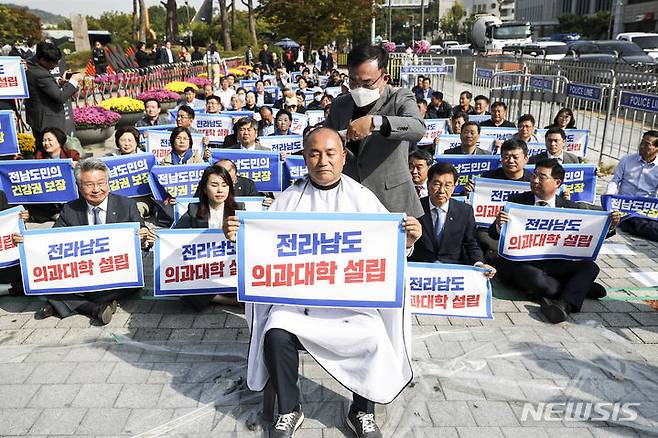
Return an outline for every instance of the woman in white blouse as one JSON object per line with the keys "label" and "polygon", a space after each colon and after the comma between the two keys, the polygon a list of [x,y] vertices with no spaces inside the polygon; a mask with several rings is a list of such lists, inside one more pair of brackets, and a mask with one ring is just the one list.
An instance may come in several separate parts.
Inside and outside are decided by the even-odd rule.
{"label": "woman in white blouse", "polygon": [[[236,210],[244,210],[244,203],[235,203],[233,182],[230,173],[225,169],[219,166],[210,166],[204,172],[199,183],[195,196],[199,199],[199,203],[190,203],[187,212],[179,219],[174,228],[178,229],[185,228],[200,228],[221,229],[225,218],[234,215]],[[200,311],[212,302],[220,304],[237,304],[235,294],[225,294],[223,295],[203,295],[183,297],[185,302]]]}

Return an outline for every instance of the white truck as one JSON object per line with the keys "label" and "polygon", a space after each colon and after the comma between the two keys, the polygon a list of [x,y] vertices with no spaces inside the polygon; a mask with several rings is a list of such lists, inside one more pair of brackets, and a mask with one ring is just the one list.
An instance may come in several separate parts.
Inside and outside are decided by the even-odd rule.
{"label": "white truck", "polygon": [[471,40],[475,49],[480,51],[489,52],[501,52],[504,47],[522,46],[532,42],[532,27],[530,23],[510,22],[502,22],[498,17],[488,14],[476,16],[476,20],[473,25],[471,33]]}
{"label": "white truck", "polygon": [[644,51],[650,56],[655,59],[658,59],[658,33],[636,32],[627,32],[625,33],[621,33],[617,35],[616,39],[621,40],[630,41],[636,44]]}

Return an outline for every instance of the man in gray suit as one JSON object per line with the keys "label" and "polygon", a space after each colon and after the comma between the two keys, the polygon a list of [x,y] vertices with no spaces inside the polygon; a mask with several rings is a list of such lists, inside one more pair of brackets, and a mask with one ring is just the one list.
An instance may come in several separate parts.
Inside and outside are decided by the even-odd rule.
{"label": "man in gray suit", "polygon": [[82,80],[82,75],[78,73],[71,74],[67,71],[59,82],[49,71],[57,67],[62,54],[59,48],[50,43],[40,42],[36,48],[36,55],[27,61],[27,82],[30,96],[26,101],[26,116],[27,122],[31,127],[36,140],[37,148],[41,141],[41,131],[48,127],[56,127],[66,132],[64,103],[78,90],[78,82]]}
{"label": "man in gray suit", "polygon": [[419,141],[425,133],[425,126],[418,109],[414,95],[407,89],[394,89],[389,85],[386,70],[389,55],[383,48],[376,46],[362,46],[353,48],[348,55],[347,63],[349,76],[350,93],[339,96],[333,102],[325,126],[345,133],[347,153],[347,159],[343,172],[372,191],[390,212],[405,212],[408,216],[419,217],[423,215],[423,210],[418,199],[408,168],[408,151],[410,143]]}
{"label": "man in gray suit", "polygon": [[549,128],[545,134],[545,139],[546,151],[533,156],[529,160],[529,164],[535,164],[540,161],[547,159],[557,159],[560,164],[576,164],[580,163],[580,159],[574,154],[564,151],[564,146],[566,139],[566,134],[563,129],[554,126]]}

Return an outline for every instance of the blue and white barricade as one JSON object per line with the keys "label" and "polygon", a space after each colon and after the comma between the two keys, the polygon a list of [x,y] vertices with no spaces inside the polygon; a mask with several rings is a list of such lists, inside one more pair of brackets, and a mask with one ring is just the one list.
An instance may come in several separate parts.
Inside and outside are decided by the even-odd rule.
{"label": "blue and white barricade", "polygon": [[519,132],[517,128],[495,127],[481,127],[481,133],[480,131],[481,136],[485,135],[487,136],[491,136],[495,137],[495,140],[499,140],[504,141],[510,138],[515,134]]}
{"label": "blue and white barricade", "polygon": [[224,142],[225,137],[233,133],[233,118],[229,115],[223,113],[219,114],[209,114],[206,113],[196,116],[192,124],[193,127],[203,132],[203,136],[209,137],[209,143],[220,144]]}
{"label": "blue and white barricade", "polygon": [[500,167],[500,157],[496,155],[441,155],[434,157],[436,161],[446,162],[452,164],[458,172],[458,179],[454,190],[454,194],[458,195],[462,193],[465,185],[472,179],[480,175],[484,172]]}
{"label": "blue and white barricade", "polygon": [[[585,129],[565,129],[566,138],[564,146],[564,150],[582,158],[586,157],[590,131]],[[535,134],[538,139],[543,139],[547,130],[548,129],[537,129]]]}
{"label": "blue and white barricade", "polygon": [[7,56],[0,56],[0,99],[25,99],[29,98],[29,94],[25,70],[23,66],[21,57]]}
{"label": "blue and white barricade", "polygon": [[115,223],[101,225],[51,228],[23,231],[24,242],[20,246],[20,260],[24,288],[27,295],[64,294],[99,291],[115,289],[144,287],[139,234],[140,223]]}
{"label": "blue and white barricade", "polygon": [[304,160],[303,156],[293,155],[285,156],[284,167],[283,185],[282,189],[286,188],[297,180],[304,177],[308,174],[308,170]]}
{"label": "blue and white barricade", "polygon": [[302,135],[304,130],[308,125],[308,119],[305,114],[296,113],[292,113],[292,123],[290,129],[293,133],[297,134]]}
{"label": "blue and white barricade", "polygon": [[221,229],[166,229],[157,231],[157,237],[154,249],[154,296],[187,295],[198,295],[236,292],[237,282],[236,251],[235,244],[226,239]]}
{"label": "blue and white barricade", "polygon": [[[435,150],[435,158],[439,159],[438,155],[444,156],[445,150],[455,147],[459,147],[461,144],[461,139],[459,134],[449,134],[445,133],[437,136],[437,142]],[[494,142],[496,138],[490,135],[481,135],[476,146],[488,151],[493,150]]]}
{"label": "blue and white barricade", "polygon": [[205,169],[209,166],[205,164],[190,164],[192,165],[153,166],[148,177],[149,185],[156,200],[163,201],[169,197],[177,198],[180,197],[194,197],[199,182]]}
{"label": "blue and white barricade", "polygon": [[6,193],[9,204],[65,203],[78,197],[77,187],[73,171],[72,160],[68,159],[45,159],[41,160],[24,160],[0,161],[0,186]]}
{"label": "blue and white barricade", "polygon": [[492,289],[489,281],[485,276],[486,269],[472,266],[452,264],[428,263],[407,263],[407,293],[410,298],[411,312],[418,315],[431,315],[451,317],[463,317],[487,319],[493,319],[492,308]]}
{"label": "blue and white barricade", "polygon": [[307,110],[305,113],[308,119],[308,126],[313,126],[317,125],[325,120],[325,117],[324,110]]}
{"label": "blue and white barricade", "polygon": [[297,212],[236,212],[241,222],[238,234],[238,296],[241,301],[278,304],[339,307],[395,308],[403,307],[405,277],[404,273],[406,253],[405,246],[406,238],[401,226],[404,214],[303,213]]}
{"label": "blue and white barricade", "polygon": [[18,206],[0,212],[0,268],[17,265],[19,262],[19,250],[13,241],[13,234],[20,233],[24,231],[23,221],[20,217],[20,213],[25,210],[22,206]]}
{"label": "blue and white barricade", "polygon": [[[163,160],[172,150],[169,139],[171,135],[171,131],[158,130],[154,131],[148,130],[148,135],[146,138],[146,151],[155,157],[156,164],[160,164]],[[192,134],[192,149],[201,157],[203,157],[205,149],[203,142],[203,134]]]}
{"label": "blue and white barricade", "polygon": [[504,209],[509,214],[509,219],[502,227],[498,251],[501,256],[510,260],[530,260],[553,259],[580,260],[595,260],[608,231],[611,219],[608,212],[604,211],[541,207],[516,204],[508,202]]}
{"label": "blue and white barricade", "polygon": [[622,221],[631,218],[638,218],[658,221],[658,198],[623,195],[606,195],[601,195],[601,202],[604,209],[608,211],[620,211]]}
{"label": "blue and white barricade", "polygon": [[239,175],[251,179],[255,184],[258,191],[265,192],[281,191],[282,185],[282,168],[280,160],[280,155],[278,152],[260,151],[234,150],[228,149],[214,149],[212,155],[213,160],[218,161],[222,159],[229,159],[235,163]]}
{"label": "blue and white barricade", "polygon": [[20,151],[16,129],[16,124],[14,118],[14,112],[11,110],[0,110],[0,156],[13,155],[18,154]]}
{"label": "blue and white barricade", "polygon": [[597,180],[596,170],[597,166],[593,164],[562,164],[565,171],[565,177],[561,188],[570,190],[570,200],[578,202],[585,202],[593,204],[595,199]]}
{"label": "blue and white barricade", "polygon": [[102,157],[101,159],[108,166],[109,172],[109,186],[111,193],[129,197],[137,197],[150,195],[151,191],[148,181],[150,170],[155,164],[155,158],[152,154],[144,153],[138,153],[113,157]]}
{"label": "blue and white barricade", "polygon": [[469,196],[470,203],[473,208],[476,223],[478,226],[487,227],[492,223],[497,215],[504,207],[510,194],[524,192],[530,190],[530,182],[493,179],[479,177],[474,179],[474,187]]}
{"label": "blue and white barricade", "polygon": [[261,146],[269,147],[272,151],[281,152],[295,152],[303,149],[303,139],[302,135],[274,135],[261,137],[259,139]]}
{"label": "blue and white barricade", "polygon": [[436,137],[446,135],[448,135],[449,130],[448,127],[448,119],[425,119],[424,121],[426,128],[423,138],[416,144],[421,145],[428,145],[433,143]]}

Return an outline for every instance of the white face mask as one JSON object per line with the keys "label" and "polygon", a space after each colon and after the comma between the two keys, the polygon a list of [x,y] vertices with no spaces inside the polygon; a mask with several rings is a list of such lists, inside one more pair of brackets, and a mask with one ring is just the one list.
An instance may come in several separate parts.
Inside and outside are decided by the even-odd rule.
{"label": "white face mask", "polygon": [[378,100],[380,96],[380,92],[379,89],[370,89],[359,87],[351,90],[350,92],[355,103],[359,107],[364,107],[369,105]]}
{"label": "white face mask", "polygon": [[316,95],[315,97],[314,95],[314,99],[316,102],[320,102],[322,98],[322,95]]}

